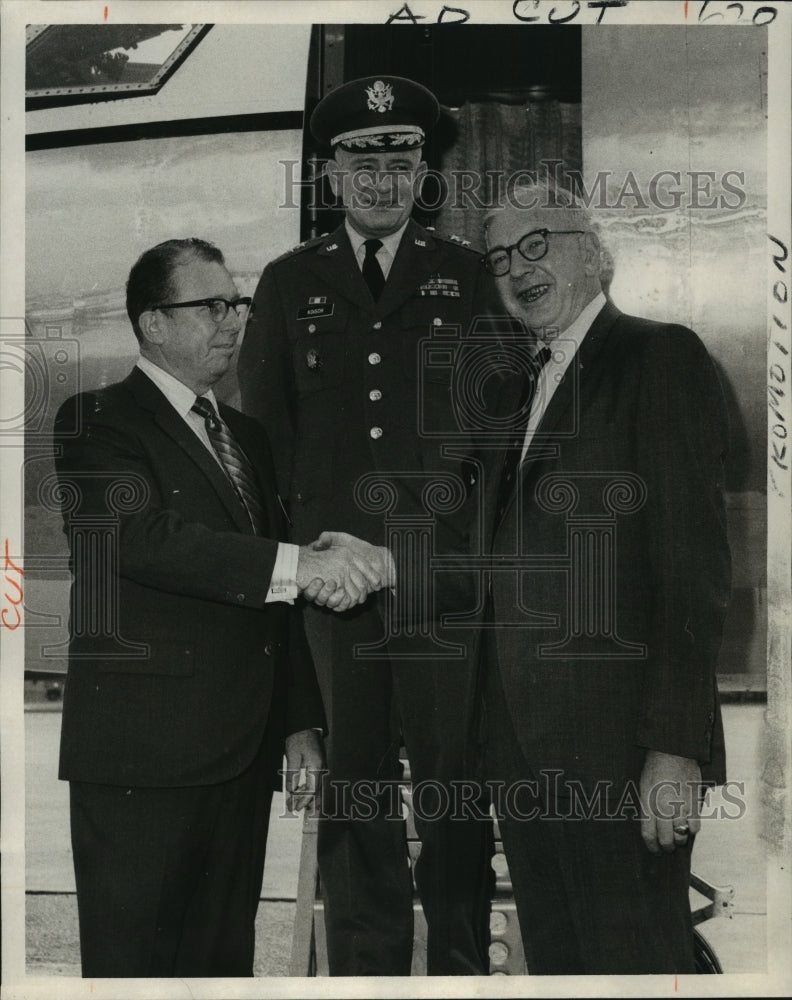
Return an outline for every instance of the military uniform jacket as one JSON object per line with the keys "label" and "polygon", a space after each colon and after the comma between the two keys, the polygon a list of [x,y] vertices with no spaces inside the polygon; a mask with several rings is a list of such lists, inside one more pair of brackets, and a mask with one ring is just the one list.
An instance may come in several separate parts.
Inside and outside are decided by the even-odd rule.
{"label": "military uniform jacket", "polygon": [[[439,239],[412,221],[406,227],[380,300],[375,303],[362,276],[344,226],[270,263],[264,272],[255,295],[255,309],[241,346],[239,378],[244,410],[264,423],[272,442],[279,488],[289,497],[296,541],[307,542],[324,529],[347,530],[382,545],[385,514],[408,515],[425,513],[426,485],[441,476],[460,474],[461,461],[442,454],[442,445],[464,445],[465,433],[457,412],[454,372],[460,341],[469,336],[472,318],[497,310],[492,282],[481,265],[481,256],[458,243]],[[357,482],[368,473],[395,483],[395,492],[364,488],[371,481]],[[464,517],[458,510],[443,514],[443,528],[460,534]],[[439,336],[445,346],[436,351]]]}

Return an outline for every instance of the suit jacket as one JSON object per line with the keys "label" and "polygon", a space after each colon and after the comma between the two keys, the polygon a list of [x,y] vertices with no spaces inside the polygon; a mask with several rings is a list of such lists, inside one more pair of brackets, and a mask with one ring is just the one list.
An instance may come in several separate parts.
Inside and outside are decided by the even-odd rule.
{"label": "suit jacket", "polygon": [[[725,763],[715,670],[730,587],[730,563],[722,494],[727,425],[720,383],[705,349],[693,331],[624,315],[609,302],[596,318],[549,405],[526,456],[502,520],[494,512],[505,451],[497,448],[487,459],[484,513],[474,540],[474,553],[491,553],[491,595],[501,676],[511,716],[526,759],[536,768],[559,768],[567,778],[585,781],[638,779],[647,748],[698,759],[708,780],[723,781]],[[517,412],[519,386],[505,383],[498,403],[500,415]]]}
{"label": "suit jacket", "polygon": [[[454,242],[440,239],[410,220],[403,235],[382,296],[375,304],[355,259],[345,226],[286,254],[266,267],[255,295],[255,309],[241,346],[239,372],[243,409],[263,422],[272,440],[279,487],[290,499],[296,539],[308,542],[326,527],[349,531],[382,545],[384,509],[374,510],[355,496],[355,482],[365,473],[380,472],[397,478],[397,515],[424,514],[422,492],[429,473],[461,473],[461,460],[441,455],[443,444],[458,443],[461,438],[452,387],[454,364],[461,341],[467,337],[474,317],[500,311],[491,279],[480,265],[480,255]],[[445,355],[427,353],[434,333],[443,328]],[[443,516],[441,526],[454,534],[463,515],[458,511]]]}
{"label": "suit jacket", "polygon": [[220,403],[220,413],[255,469],[269,523],[269,537],[256,537],[224,471],[151,380],[136,367],[123,382],[70,398],[60,410],[55,423],[56,461],[72,558],[70,661],[64,699],[60,778],[135,786],[182,786],[217,783],[238,775],[253,760],[269,720],[283,735],[323,724],[322,707],[300,616],[282,602],[264,605],[279,540],[286,536],[266,437],[255,421]]}

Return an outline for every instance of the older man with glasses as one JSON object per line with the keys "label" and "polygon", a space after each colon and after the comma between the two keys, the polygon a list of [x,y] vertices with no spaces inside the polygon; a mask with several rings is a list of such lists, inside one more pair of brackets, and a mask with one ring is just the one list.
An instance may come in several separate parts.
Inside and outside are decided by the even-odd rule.
{"label": "older man with glasses", "polygon": [[696,334],[682,327],[624,315],[602,294],[599,241],[585,212],[561,191],[536,185],[515,191],[512,203],[487,218],[485,266],[496,279],[503,304],[524,330],[503,346],[515,375],[502,386],[492,425],[510,432],[487,449],[485,517],[473,551],[490,566],[488,596],[482,622],[481,734],[485,745],[484,775],[491,783],[517,905],[528,968],[531,974],[689,973],[695,971],[688,885],[700,786],[724,779],[724,753],[715,668],[729,592],[729,558],[722,493],[727,426],[722,392],[712,363]]}

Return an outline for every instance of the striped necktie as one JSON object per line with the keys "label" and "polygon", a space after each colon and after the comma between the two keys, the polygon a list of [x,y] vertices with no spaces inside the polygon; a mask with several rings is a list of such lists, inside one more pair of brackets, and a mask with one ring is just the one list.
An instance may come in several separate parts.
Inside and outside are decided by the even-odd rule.
{"label": "striped necktie", "polygon": [[530,362],[530,369],[525,375],[521,410],[525,413],[525,420],[522,424],[515,442],[507,451],[501,477],[497,507],[497,519],[496,523],[500,523],[514,488],[521,460],[526,430],[541,371],[551,356],[551,351],[545,345]]}
{"label": "striped necktie", "polygon": [[262,535],[266,532],[267,519],[263,508],[254,470],[249,460],[217,413],[209,399],[198,396],[191,409],[203,417],[209,439],[227,475],[248,515],[255,534]]}

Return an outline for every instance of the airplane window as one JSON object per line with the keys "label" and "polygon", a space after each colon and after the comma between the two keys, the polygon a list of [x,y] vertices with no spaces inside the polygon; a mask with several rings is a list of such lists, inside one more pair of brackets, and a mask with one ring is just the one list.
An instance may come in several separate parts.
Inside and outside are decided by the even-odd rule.
{"label": "airplane window", "polygon": [[124,24],[118,25],[30,25],[27,29],[26,62],[26,93],[28,109],[38,108],[154,93],[210,28],[206,25],[164,24]]}

